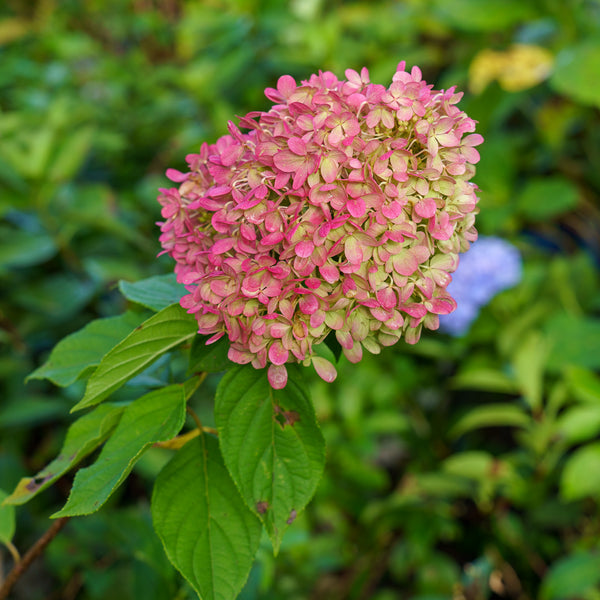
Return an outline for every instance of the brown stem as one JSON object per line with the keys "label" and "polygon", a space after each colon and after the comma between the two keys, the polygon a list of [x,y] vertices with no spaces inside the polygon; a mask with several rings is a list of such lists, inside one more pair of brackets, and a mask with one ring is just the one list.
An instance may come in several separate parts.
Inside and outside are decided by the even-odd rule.
{"label": "brown stem", "polygon": [[6,600],[12,588],[18,580],[25,572],[37,557],[42,553],[45,548],[66,524],[70,517],[62,517],[54,522],[50,527],[34,544],[23,556],[22,560],[15,564],[13,568],[8,575],[0,588],[0,600]]}

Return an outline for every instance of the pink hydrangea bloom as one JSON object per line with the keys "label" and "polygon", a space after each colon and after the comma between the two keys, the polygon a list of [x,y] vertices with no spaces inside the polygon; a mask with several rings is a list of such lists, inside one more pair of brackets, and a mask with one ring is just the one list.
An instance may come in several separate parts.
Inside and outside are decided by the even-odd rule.
{"label": "pink hydrangea bloom", "polygon": [[240,119],[241,130],[230,121],[228,133],[211,145],[203,144],[198,154],[187,155],[188,173],[168,169],[167,176],[179,186],[161,190],[161,245],[176,260],[175,272],[188,291],[180,304],[197,318],[200,334],[211,334],[208,344],[226,335],[230,342],[229,359],[268,370],[272,387],[283,388],[287,382],[286,362],[312,363],[319,375],[329,382],[337,375],[332,364],[315,353],[315,347],[333,330],[348,360],[358,363],[364,349],[375,354],[402,338],[415,344],[423,328],[437,329],[439,315],[451,312],[456,304],[446,290],[461,253],[477,236],[474,223],[477,206],[476,187],[471,181],[479,155],[475,148],[483,138],[473,133],[476,123],[456,106],[462,95],[453,89],[436,91],[422,79],[418,67],[406,72],[402,61],[389,87],[370,83],[367,69],[346,71],[347,80],[340,80],[331,72],[322,72],[299,84],[287,74],[264,93],[274,104],[268,112],[253,112]]}

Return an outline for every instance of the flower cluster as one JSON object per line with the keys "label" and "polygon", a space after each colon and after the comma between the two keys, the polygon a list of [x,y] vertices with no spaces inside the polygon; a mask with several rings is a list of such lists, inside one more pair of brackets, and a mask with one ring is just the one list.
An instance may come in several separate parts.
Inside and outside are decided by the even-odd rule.
{"label": "flower cluster", "polygon": [[522,279],[522,261],[519,251],[507,241],[494,237],[480,237],[467,254],[461,258],[459,267],[447,289],[457,301],[457,308],[453,313],[443,316],[440,320],[441,329],[454,336],[462,336],[467,332],[472,322],[476,319],[481,308],[487,304],[496,294],[515,285]]}
{"label": "flower cluster", "polygon": [[268,376],[272,387],[283,388],[287,382],[286,362],[312,363],[321,377],[328,381],[335,379],[335,368],[314,350],[332,330],[350,362],[361,360],[363,348],[375,354],[404,337],[409,344],[418,341],[422,327],[437,329],[440,315],[449,313],[457,306],[446,290],[461,253],[475,240],[476,186],[471,182],[482,136],[473,133],[476,123],[456,106],[462,95],[454,90],[436,91],[423,80],[418,67],[406,72],[402,61],[389,87],[370,83],[367,69],[346,71],[346,81],[323,71],[298,84],[287,74],[264,93],[274,104],[268,112],[252,112],[240,119],[239,127],[230,122],[227,135],[187,157],[188,173],[169,169],[166,175],[180,186],[162,190],[158,201],[162,204],[161,245],[176,261],[175,272],[190,294],[183,297],[180,304],[196,316],[201,334],[210,334],[208,344],[227,334],[230,342],[229,359],[261,369],[269,365]]}

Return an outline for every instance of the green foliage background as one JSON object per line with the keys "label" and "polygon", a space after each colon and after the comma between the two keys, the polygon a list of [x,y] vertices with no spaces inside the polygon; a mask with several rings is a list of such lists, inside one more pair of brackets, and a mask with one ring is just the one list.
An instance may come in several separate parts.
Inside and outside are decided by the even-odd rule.
{"label": "green foliage background", "polygon": [[[185,168],[184,156],[225,132],[229,118],[269,107],[262,90],[286,72],[301,80],[316,71],[369,67],[372,81],[388,84],[399,60],[420,65],[428,82],[468,90],[460,106],[476,120],[485,139],[476,181],[481,189],[480,232],[507,238],[520,248],[526,264],[522,283],[492,300],[466,336],[457,339],[433,332],[412,348],[403,343],[357,365],[340,364],[334,385],[314,379],[311,391],[328,449],[326,471],[313,501],[287,532],[276,560],[265,538],[241,599],[319,599],[600,599],[600,590],[600,111],[600,3],[596,0],[283,0],[7,0],[0,9],[0,484],[4,493],[57,457],[70,419],[69,410],[83,395],[81,380],[61,390],[42,380],[24,381],[60,339],[96,318],[118,316],[128,306],[116,283],[170,272],[170,260],[158,255],[156,188],[169,185],[163,174],[166,167]],[[15,590],[15,599],[183,599],[195,597],[168,562],[151,526],[148,507],[151,484],[172,451],[153,447],[139,459],[127,484],[96,515],[72,520]],[[494,80],[480,94],[469,92],[469,67],[482,50],[504,51],[516,42],[548,48],[554,65],[546,81],[511,92]],[[0,542],[10,541],[23,552],[49,525],[48,516],[64,505],[72,479],[69,475],[17,512],[0,508]],[[160,360],[116,394],[116,401],[126,401],[171,379],[166,363]],[[212,404],[218,376],[213,375],[192,400],[205,423],[213,425]],[[12,566],[11,554],[1,548],[0,576]]]}

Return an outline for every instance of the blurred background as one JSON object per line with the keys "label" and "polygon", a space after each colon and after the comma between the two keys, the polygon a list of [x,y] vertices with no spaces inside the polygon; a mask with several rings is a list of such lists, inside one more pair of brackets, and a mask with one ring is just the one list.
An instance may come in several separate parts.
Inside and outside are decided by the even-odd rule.
{"label": "blurred background", "polygon": [[[341,362],[335,384],[312,381],[312,394],[328,447],[327,470],[312,504],[288,531],[277,559],[265,541],[241,598],[245,600],[360,599],[387,600],[600,599],[600,47],[600,1],[584,0],[5,0],[0,6],[0,488],[9,493],[20,477],[35,473],[58,454],[82,383],[59,389],[44,381],[23,382],[60,339],[95,318],[120,314],[126,305],[115,284],[171,271],[170,258],[159,257],[157,187],[167,186],[166,167],[185,169],[184,156],[225,133],[228,119],[270,106],[262,91],[287,72],[300,81],[321,68],[343,77],[345,68],[368,66],[372,81],[388,85],[399,61],[418,66],[437,90],[455,85],[466,93],[459,106],[478,122],[485,139],[476,178],[481,197],[478,228],[484,238],[505,239],[504,251],[481,251],[467,283],[454,292],[470,306],[467,316],[440,332],[428,332],[414,348],[402,343],[355,366]],[[170,566],[151,527],[148,504],[153,479],[165,459],[158,448],[147,453],[116,497],[95,516],[72,520],[15,589],[15,598],[28,600],[191,599],[194,595]],[[0,508],[0,575],[12,566],[7,540],[23,551],[49,527],[48,517],[66,501],[71,475],[15,513]],[[479,286],[487,290],[476,304],[471,301]]]}

